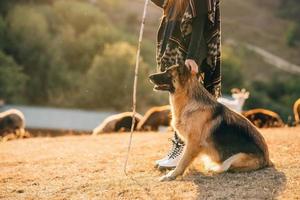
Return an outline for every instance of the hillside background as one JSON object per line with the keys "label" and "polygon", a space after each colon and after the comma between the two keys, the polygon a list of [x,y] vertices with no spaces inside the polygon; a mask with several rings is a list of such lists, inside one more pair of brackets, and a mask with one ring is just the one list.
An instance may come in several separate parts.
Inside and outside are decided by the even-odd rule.
{"label": "hillside background", "polygon": [[[72,0],[68,1],[54,0],[0,0],[0,99],[5,99],[6,103],[33,105],[78,108],[101,110],[128,111],[131,107],[131,98],[134,66],[138,33],[144,0]],[[251,96],[246,105],[246,109],[261,107],[276,111],[286,120],[292,113],[292,106],[296,99],[300,97],[300,25],[300,2],[296,0],[252,0],[248,1],[234,0],[221,1],[222,11],[223,67],[223,94],[229,94],[232,87],[245,88],[251,92]],[[167,104],[167,94],[152,92],[152,85],[148,82],[147,77],[150,73],[156,71],[155,56],[155,36],[162,11],[151,3],[146,23],[145,38],[142,45],[142,57],[139,77],[138,100],[138,109],[141,113],[151,106]],[[252,46],[275,56],[271,61],[257,51],[253,50]],[[277,63],[282,59],[288,62],[288,68]]]}

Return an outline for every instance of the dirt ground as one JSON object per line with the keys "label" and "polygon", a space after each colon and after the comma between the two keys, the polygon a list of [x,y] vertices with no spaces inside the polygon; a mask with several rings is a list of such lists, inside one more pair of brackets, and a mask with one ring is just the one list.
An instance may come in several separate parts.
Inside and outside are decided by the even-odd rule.
{"label": "dirt ground", "polygon": [[196,160],[184,176],[173,182],[158,182],[158,178],[166,172],[160,172],[153,167],[154,161],[164,156],[169,147],[168,140],[172,135],[171,133],[135,133],[133,137],[132,150],[130,156],[128,168],[130,177],[126,177],[123,172],[123,167],[127,149],[129,134],[121,134],[103,135],[95,137],[89,136],[72,136],[24,139],[0,143],[0,199],[173,199],[251,199],[255,200],[262,199],[300,199],[300,128],[283,128],[281,129],[268,129],[262,130],[270,149],[271,157],[276,167],[248,173],[227,173],[213,176],[205,175],[200,172],[200,162]]}

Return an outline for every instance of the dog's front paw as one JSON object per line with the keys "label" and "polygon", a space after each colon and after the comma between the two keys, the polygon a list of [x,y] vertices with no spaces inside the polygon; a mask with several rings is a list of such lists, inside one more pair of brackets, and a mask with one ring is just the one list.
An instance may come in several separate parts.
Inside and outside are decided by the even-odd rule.
{"label": "dog's front paw", "polygon": [[167,174],[163,176],[158,180],[162,182],[168,181],[172,181],[176,179],[176,177],[173,172],[175,171],[173,170],[171,171]]}
{"label": "dog's front paw", "polygon": [[175,180],[176,178],[171,176],[166,175],[162,176],[159,180],[160,182],[164,182],[171,181]]}

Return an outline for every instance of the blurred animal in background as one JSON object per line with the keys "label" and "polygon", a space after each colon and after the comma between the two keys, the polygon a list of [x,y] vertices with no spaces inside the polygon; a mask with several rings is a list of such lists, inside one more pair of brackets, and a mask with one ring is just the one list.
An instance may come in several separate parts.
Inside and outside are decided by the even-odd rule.
{"label": "blurred animal in background", "polygon": [[141,121],[138,123],[137,130],[140,131],[158,131],[159,127],[161,126],[165,126],[169,127],[170,126],[171,118],[171,112],[170,107],[169,105],[165,105],[167,106],[154,107],[148,110],[145,114]]}
{"label": "blurred animal in background", "polygon": [[18,110],[14,109],[11,109],[4,112],[0,113],[0,136],[2,139],[3,140],[8,140],[18,138],[24,138],[29,137],[29,135],[25,130],[25,118],[22,112]]}
{"label": "blurred animal in background", "polygon": [[223,97],[218,98],[218,102],[221,103],[231,109],[237,112],[237,113],[241,113],[243,111],[243,107],[246,100],[247,99],[249,98],[250,93],[244,89],[241,90],[237,88],[231,89],[232,95],[233,100],[228,99]]}
{"label": "blurred animal in background", "polygon": [[282,127],[285,125],[282,120],[280,116],[276,113],[272,111],[264,109],[251,109],[253,110],[246,111],[242,113],[245,117],[253,123],[256,127],[261,128],[267,128]]}
{"label": "blurred animal in background", "polygon": [[[114,115],[113,115],[105,119],[99,126],[94,129],[92,134],[95,135],[97,135],[103,133],[122,132],[127,132],[131,130],[132,121],[132,117],[133,113],[131,112],[126,112]],[[134,127],[136,130],[137,125],[140,121],[142,119],[142,115],[141,115],[138,113],[136,113],[135,118],[135,123]]]}
{"label": "blurred animal in background", "polygon": [[293,109],[295,120],[295,125],[298,126],[300,125],[300,97],[294,104]]}

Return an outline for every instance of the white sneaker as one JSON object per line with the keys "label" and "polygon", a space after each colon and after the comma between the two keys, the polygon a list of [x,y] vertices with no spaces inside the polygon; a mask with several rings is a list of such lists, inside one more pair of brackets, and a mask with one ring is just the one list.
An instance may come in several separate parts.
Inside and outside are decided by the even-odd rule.
{"label": "white sneaker", "polygon": [[169,156],[168,155],[163,158],[159,160],[156,160],[155,163],[157,167],[159,164],[159,163],[163,162],[168,159]]}
{"label": "white sneaker", "polygon": [[172,140],[173,144],[172,149],[168,155],[168,156],[163,159],[162,158],[160,162],[157,162],[159,169],[171,169],[176,167],[183,155],[184,146],[186,146],[182,143],[180,143],[177,141]]}
{"label": "white sneaker", "polygon": [[170,139],[172,143],[172,147],[168,154],[163,158],[159,160],[156,160],[155,163],[156,164],[155,167],[158,167],[159,165],[159,163],[164,162],[162,161],[168,160],[171,155],[172,155],[175,148],[177,142],[176,141],[176,136],[174,140],[172,140]]}

